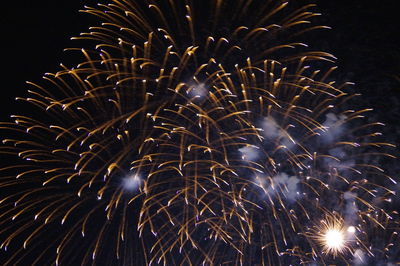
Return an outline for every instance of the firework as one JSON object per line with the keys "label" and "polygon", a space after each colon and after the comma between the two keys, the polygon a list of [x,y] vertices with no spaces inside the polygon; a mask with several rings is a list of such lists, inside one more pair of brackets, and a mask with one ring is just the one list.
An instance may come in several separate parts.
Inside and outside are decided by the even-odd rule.
{"label": "firework", "polygon": [[[328,65],[336,58],[326,52],[314,51],[298,40],[305,32],[327,27],[309,24],[319,14],[312,11],[313,5],[306,6],[280,1],[202,1],[123,1],[115,1],[95,8],[87,7],[84,12],[96,15],[103,23],[77,38],[85,42],[87,49],[67,49],[81,52],[82,62],[72,69],[65,66],[55,74],[47,73],[42,84],[31,84],[30,97],[18,99],[30,106],[30,115],[13,115],[14,122],[2,122],[6,137],[1,151],[9,156],[17,156],[19,162],[3,167],[0,185],[8,194],[0,200],[1,248],[8,251],[6,263],[73,264],[105,263],[127,265],[161,264],[168,265],[258,264],[267,265],[309,263],[347,262],[377,257],[375,249],[380,249],[379,256],[387,258],[396,235],[392,228],[397,215],[384,207],[395,193],[389,187],[396,182],[370,159],[393,156],[381,149],[394,146],[380,140],[378,129],[383,124],[366,122],[367,109],[354,110],[347,107],[356,95],[350,92],[350,84],[336,85],[330,77],[335,68]],[[374,235],[392,234],[381,248],[375,245]],[[328,66],[320,71],[309,66],[314,64]]]}
{"label": "firework", "polygon": [[351,251],[351,242],[355,242],[355,238],[356,228],[350,225],[346,229],[345,227],[343,218],[339,216],[335,217],[334,215],[328,216],[325,219],[321,220],[320,224],[317,225],[315,231],[309,236],[316,239],[323,248],[325,253],[330,254],[334,256],[343,255],[347,251]]}

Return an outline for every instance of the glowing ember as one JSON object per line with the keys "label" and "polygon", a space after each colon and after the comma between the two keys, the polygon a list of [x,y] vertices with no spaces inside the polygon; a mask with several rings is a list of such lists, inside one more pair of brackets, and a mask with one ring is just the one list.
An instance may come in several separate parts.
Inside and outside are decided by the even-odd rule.
{"label": "glowing ember", "polygon": [[344,238],[343,233],[335,229],[332,230],[329,230],[325,235],[325,244],[326,244],[328,249],[332,249],[339,250],[343,247],[344,243]]}
{"label": "glowing ember", "polygon": [[351,234],[354,234],[356,232],[356,228],[354,226],[350,226],[347,228],[347,232]]}

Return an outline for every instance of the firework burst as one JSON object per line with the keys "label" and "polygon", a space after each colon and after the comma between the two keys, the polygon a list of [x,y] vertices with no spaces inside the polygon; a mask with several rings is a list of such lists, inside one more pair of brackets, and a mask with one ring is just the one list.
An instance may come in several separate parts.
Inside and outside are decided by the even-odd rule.
{"label": "firework burst", "polygon": [[334,256],[342,255],[347,252],[351,252],[351,242],[357,241],[355,239],[356,227],[352,226],[345,227],[343,218],[341,216],[329,215],[325,219],[321,220],[319,224],[315,226],[314,232],[311,232],[309,237],[314,238],[318,241],[320,245],[323,249],[326,254],[330,254]]}
{"label": "firework burst", "polygon": [[306,32],[327,27],[309,24],[319,14],[312,11],[313,5],[299,6],[295,3],[279,1],[179,1],[115,1],[83,11],[98,16],[103,23],[74,39],[86,40],[87,49],[68,49],[82,54],[82,62],[72,69],[65,66],[55,74],[47,73],[42,84],[31,84],[30,97],[17,99],[29,105],[30,115],[12,115],[14,121],[1,123],[4,134],[2,152],[8,156],[17,156],[19,162],[3,167],[0,187],[8,193],[0,200],[1,248],[8,251],[5,264],[21,263],[60,264],[101,264],[106,261],[112,264],[131,265],[157,264],[172,265],[256,264],[267,265],[339,261],[344,262],[376,256],[373,236],[391,233],[379,255],[386,259],[396,235],[393,226],[397,213],[387,211],[385,206],[394,194],[389,185],[396,182],[369,159],[373,157],[394,157],[380,148],[394,146],[380,140],[378,129],[383,124],[366,122],[365,117],[369,109],[351,110],[348,105],[357,95],[350,92],[349,83],[337,85],[330,77],[334,67],[319,70],[309,66],[330,64],[335,58],[328,53],[311,50],[306,44],[297,41]]}

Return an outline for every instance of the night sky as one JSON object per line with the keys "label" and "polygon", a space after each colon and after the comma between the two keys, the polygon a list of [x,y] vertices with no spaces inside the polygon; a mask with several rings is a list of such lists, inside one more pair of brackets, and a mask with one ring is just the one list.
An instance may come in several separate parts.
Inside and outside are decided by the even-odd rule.
{"label": "night sky", "polygon": [[[395,0],[379,0],[325,1],[308,1],[318,4],[318,9],[323,15],[317,20],[333,29],[314,32],[315,39],[306,40],[314,47],[332,53],[338,58],[337,63],[339,68],[333,75],[338,82],[350,81],[357,84],[352,88],[363,96],[359,103],[366,107],[374,108],[374,118],[388,125],[384,130],[390,141],[394,143],[400,143],[400,41],[399,33],[400,23],[397,11],[400,4]],[[97,20],[92,16],[77,12],[85,5],[94,5],[98,2],[89,0],[77,1],[45,1],[30,1],[6,2],[2,7],[4,11],[0,19],[2,41],[1,45],[3,62],[1,75],[3,91],[1,99],[1,109],[0,116],[3,120],[16,111],[15,103],[13,99],[17,96],[24,96],[27,89],[25,81],[39,81],[44,72],[55,72],[59,69],[58,65],[62,62],[66,65],[72,67],[76,61],[70,53],[64,53],[63,49],[67,47],[75,47],[77,42],[69,39],[73,36],[78,36],[80,32],[84,32],[89,26],[97,25]]]}
{"label": "night sky", "polygon": [[[316,47],[332,53],[338,58],[337,63],[339,67],[338,79],[353,81],[358,85],[354,89],[368,96],[373,107],[384,114],[381,119],[391,123],[391,127],[395,127],[398,120],[398,113],[392,108],[397,108],[400,97],[400,40],[398,32],[400,27],[400,23],[397,12],[399,4],[397,0],[358,0],[346,1],[317,1],[319,10],[324,15],[318,19],[324,24],[331,26],[333,30],[327,30],[314,33],[317,39],[309,40]],[[63,48],[74,47],[76,42],[70,40],[70,36],[76,36],[97,22],[94,17],[77,12],[84,4],[93,4],[97,1],[45,1],[7,1],[2,6],[3,11],[0,20],[2,41],[1,45],[3,61],[1,74],[3,91],[1,99],[2,112],[1,117],[7,117],[8,108],[14,104],[12,99],[17,95],[23,95],[26,89],[25,80],[38,81],[43,73],[56,71],[60,62],[73,65],[74,61],[68,54],[62,52]],[[386,104],[389,97],[391,101],[390,107]],[[386,116],[389,111],[390,117]]]}
{"label": "night sky", "polygon": [[[332,26],[331,30],[314,32],[315,38],[308,41],[315,48],[332,53],[338,58],[337,63],[339,69],[332,75],[340,82],[351,81],[357,84],[351,88],[363,95],[360,99],[360,106],[371,107],[376,111],[371,115],[371,119],[382,121],[387,125],[383,131],[387,137],[387,141],[396,144],[400,143],[400,29],[399,9],[400,5],[398,0],[321,0],[309,2],[317,2],[319,11],[323,14],[317,19],[321,24]],[[89,26],[98,24],[96,18],[77,12],[85,4],[94,6],[97,1],[83,0],[70,0],[66,1],[42,0],[32,1],[24,0],[22,1],[5,1],[1,6],[0,27],[1,45],[1,77],[0,117],[2,121],[7,120],[10,114],[19,113],[18,107],[13,99],[17,96],[26,96],[26,79],[33,82],[39,81],[44,72],[55,72],[59,69],[58,65],[62,62],[71,67],[75,64],[74,57],[62,51],[65,47],[75,47],[76,41],[71,41],[70,37],[79,35],[80,32],[86,31]],[[392,161],[384,166],[389,169],[389,174],[398,177],[400,170],[399,164]]]}

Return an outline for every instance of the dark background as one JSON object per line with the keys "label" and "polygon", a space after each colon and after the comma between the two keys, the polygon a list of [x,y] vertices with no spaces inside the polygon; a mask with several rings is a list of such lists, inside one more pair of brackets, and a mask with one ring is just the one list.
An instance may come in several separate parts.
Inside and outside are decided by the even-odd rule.
{"label": "dark background", "polygon": [[[334,77],[340,81],[351,80],[357,84],[355,90],[364,94],[363,99],[376,110],[380,119],[389,124],[393,128],[389,132],[398,131],[400,88],[400,24],[398,13],[399,0],[316,0],[319,10],[323,15],[318,19],[321,23],[331,26],[332,30],[321,31],[314,34],[315,38],[308,41],[315,47],[332,53],[339,58],[337,62],[339,68]],[[0,117],[2,121],[11,113],[17,111],[11,107],[14,105],[13,97],[24,95],[27,88],[25,81],[39,81],[44,72],[57,72],[59,62],[74,64],[73,60],[61,51],[67,47],[72,47],[80,45],[69,38],[78,35],[92,25],[97,25],[97,20],[89,15],[77,12],[85,5],[97,5],[97,0],[70,0],[66,1],[42,0],[33,1],[27,0],[21,1],[3,1],[1,7],[0,25],[1,43],[0,47],[1,61],[0,83],[2,93],[0,99],[1,108]]]}
{"label": "dark background", "polygon": [[[318,31],[308,35],[307,43],[318,50],[322,50],[332,53],[338,58],[337,63],[339,69],[331,76],[340,83],[347,81],[351,81],[357,84],[351,89],[362,94],[358,99],[357,105],[374,108],[375,112],[369,114],[372,120],[384,122],[387,126],[383,130],[388,141],[396,144],[400,142],[400,21],[398,12],[400,5],[400,0],[303,0],[307,2],[318,4],[317,10],[323,15],[316,19],[322,24],[332,26],[331,30]],[[19,1],[3,1],[0,8],[1,12],[0,19],[0,50],[1,60],[0,85],[1,89],[0,104],[0,120],[4,121],[12,114],[18,112],[14,99],[17,96],[26,96],[27,86],[24,81],[39,82],[43,73],[48,72],[56,73],[59,69],[58,65],[62,62],[72,68],[77,62],[71,53],[64,53],[63,49],[69,47],[80,47],[79,42],[69,40],[73,36],[78,36],[80,32],[86,32],[89,26],[98,25],[98,20],[93,16],[78,12],[84,5],[95,6],[98,0],[21,0]],[[398,176],[400,170],[396,163],[388,167],[391,175]]]}

